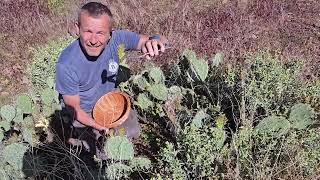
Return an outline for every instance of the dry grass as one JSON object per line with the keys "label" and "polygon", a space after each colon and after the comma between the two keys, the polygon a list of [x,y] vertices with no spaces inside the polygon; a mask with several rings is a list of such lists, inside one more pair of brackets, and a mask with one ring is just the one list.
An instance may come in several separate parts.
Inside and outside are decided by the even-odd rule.
{"label": "dry grass", "polygon": [[[305,77],[314,79],[319,77],[320,63],[320,31],[320,2],[313,0],[216,0],[209,1],[203,0],[177,0],[151,1],[141,0],[133,1],[127,0],[121,1],[117,0],[103,1],[110,5],[117,23],[117,27],[125,28],[142,33],[161,33],[168,37],[174,47],[163,56],[154,60],[159,64],[176,60],[179,52],[186,48],[193,48],[199,55],[210,57],[217,52],[223,52],[228,59],[224,62],[235,64],[249,52],[253,52],[262,49],[269,49],[276,54],[280,55],[284,60],[294,57],[306,59]],[[42,0],[28,0],[20,1],[6,0],[0,2],[1,27],[0,36],[0,64],[3,68],[0,72],[0,88],[1,96],[12,94],[28,84],[28,80],[25,75],[25,65],[30,62],[31,56],[28,47],[44,43],[49,39],[67,33],[69,24],[76,18],[76,8],[85,0],[65,0],[65,13],[52,13]]]}

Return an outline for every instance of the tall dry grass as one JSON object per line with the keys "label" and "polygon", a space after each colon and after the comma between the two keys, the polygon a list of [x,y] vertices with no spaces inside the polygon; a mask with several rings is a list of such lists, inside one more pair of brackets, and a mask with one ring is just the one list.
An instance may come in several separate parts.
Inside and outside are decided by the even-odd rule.
{"label": "tall dry grass", "polygon": [[[312,80],[319,78],[320,62],[320,32],[320,2],[313,0],[214,0],[210,1],[202,0],[166,0],[160,1],[138,0],[134,1],[126,0],[98,0],[109,5],[115,17],[118,28],[125,28],[142,33],[152,34],[157,33],[163,34],[168,37],[174,48],[155,60],[159,64],[176,60],[179,52],[186,48],[193,48],[199,55],[211,57],[215,52],[223,52],[226,56],[225,62],[232,64],[237,64],[239,60],[243,59],[248,52],[253,52],[259,49],[268,49],[281,56],[284,60],[294,57],[305,59],[306,63],[303,78]],[[2,68],[0,72],[0,91],[2,96],[14,93],[18,87],[24,87],[29,82],[25,76],[25,65],[30,63],[31,57],[27,47],[41,44],[54,37],[66,35],[70,25],[76,18],[76,9],[83,3],[88,1],[80,0],[65,0],[63,12],[57,13],[49,9],[45,1],[37,0],[28,0],[20,1],[6,0],[0,2],[0,14],[1,18],[0,25],[0,64]]]}

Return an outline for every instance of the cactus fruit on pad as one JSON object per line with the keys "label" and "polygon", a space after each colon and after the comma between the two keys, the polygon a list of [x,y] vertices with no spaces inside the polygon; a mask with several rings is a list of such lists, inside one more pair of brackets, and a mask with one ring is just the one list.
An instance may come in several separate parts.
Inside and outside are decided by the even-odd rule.
{"label": "cactus fruit on pad", "polygon": [[130,99],[127,94],[124,93],[119,91],[112,91],[114,92],[109,92],[100,98],[95,105],[93,111],[93,116],[95,121],[102,126],[109,128],[112,128],[117,127],[127,120],[131,110],[131,103]]}

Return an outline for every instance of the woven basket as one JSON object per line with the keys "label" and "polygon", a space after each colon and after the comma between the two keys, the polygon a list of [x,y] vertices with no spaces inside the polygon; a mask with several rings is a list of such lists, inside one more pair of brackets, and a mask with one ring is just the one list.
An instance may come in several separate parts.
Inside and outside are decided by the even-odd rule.
{"label": "woven basket", "polygon": [[115,91],[117,92],[109,92],[100,98],[95,105],[93,111],[93,117],[96,122],[100,125],[109,128],[114,128],[120,126],[128,117],[131,110],[131,104],[130,99],[127,94],[126,94],[122,92]]}

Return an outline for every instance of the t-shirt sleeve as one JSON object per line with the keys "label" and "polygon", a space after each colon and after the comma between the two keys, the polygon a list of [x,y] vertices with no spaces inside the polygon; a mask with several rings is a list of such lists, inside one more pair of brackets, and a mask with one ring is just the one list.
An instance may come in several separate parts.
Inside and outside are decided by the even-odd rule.
{"label": "t-shirt sleeve", "polygon": [[58,63],[56,65],[56,70],[55,85],[56,91],[63,95],[75,95],[79,93],[79,89],[78,78],[75,72],[70,68],[69,68],[62,64]]}
{"label": "t-shirt sleeve", "polygon": [[117,37],[118,41],[121,41],[117,43],[121,44],[119,43],[124,43],[125,45],[125,49],[128,50],[136,49],[138,45],[140,39],[140,35],[137,33],[126,30],[119,30],[115,32]]}

